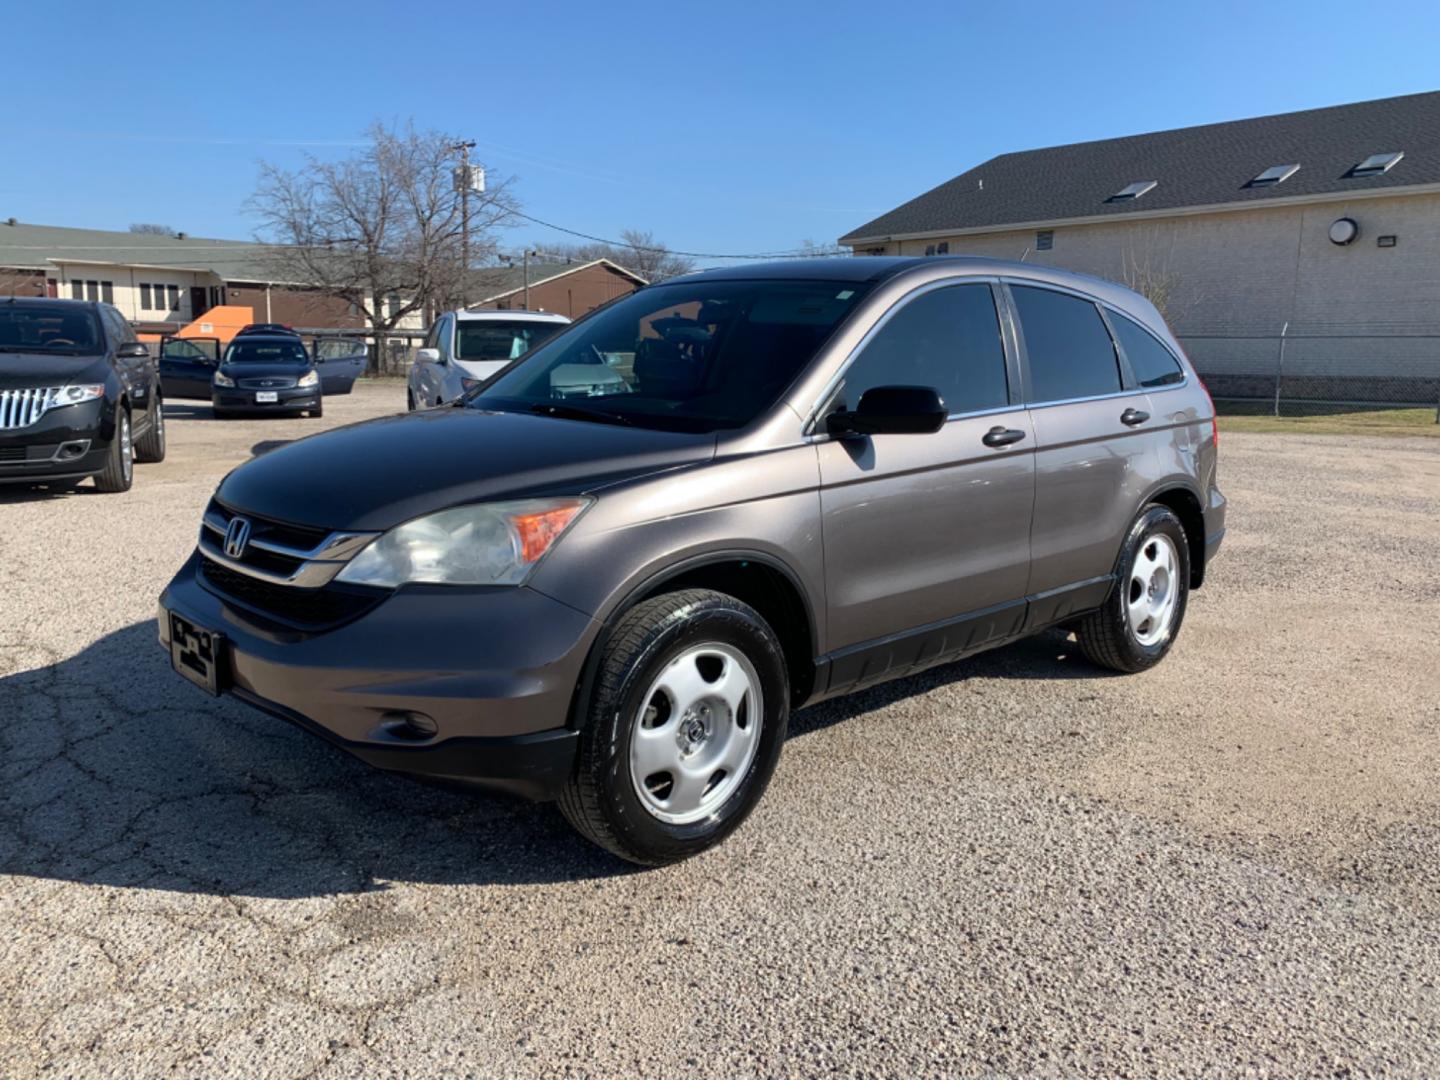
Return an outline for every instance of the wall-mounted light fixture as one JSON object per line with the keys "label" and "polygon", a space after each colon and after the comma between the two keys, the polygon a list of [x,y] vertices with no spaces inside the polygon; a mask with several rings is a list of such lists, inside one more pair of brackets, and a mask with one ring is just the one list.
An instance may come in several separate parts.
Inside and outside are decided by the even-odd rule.
{"label": "wall-mounted light fixture", "polygon": [[1342,246],[1352,243],[1357,237],[1359,233],[1358,226],[1354,219],[1347,217],[1341,217],[1332,223],[1329,229],[1329,238],[1332,243]]}

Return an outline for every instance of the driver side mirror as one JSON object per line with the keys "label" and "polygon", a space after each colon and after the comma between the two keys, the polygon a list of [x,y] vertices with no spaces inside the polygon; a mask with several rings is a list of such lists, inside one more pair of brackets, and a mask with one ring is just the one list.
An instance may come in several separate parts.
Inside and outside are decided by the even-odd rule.
{"label": "driver side mirror", "polygon": [[942,399],[934,388],[910,386],[884,386],[871,388],[862,395],[855,410],[839,410],[826,417],[827,432],[838,437],[867,436],[881,434],[924,434],[936,432],[945,424],[948,414]]}
{"label": "driver side mirror", "polygon": [[428,347],[424,347],[416,350],[415,359],[415,363],[439,363],[441,359],[441,355],[439,349]]}
{"label": "driver side mirror", "polygon": [[117,358],[148,358],[150,354],[148,346],[142,342],[124,342],[117,347],[116,354]]}

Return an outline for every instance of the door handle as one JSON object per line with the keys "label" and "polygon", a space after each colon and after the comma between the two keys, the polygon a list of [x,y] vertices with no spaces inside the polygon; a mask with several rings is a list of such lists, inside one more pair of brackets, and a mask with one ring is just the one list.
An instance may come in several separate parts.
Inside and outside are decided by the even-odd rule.
{"label": "door handle", "polygon": [[982,438],[982,442],[989,447],[1001,447],[1015,443],[1024,439],[1027,435],[1024,431],[1016,429],[1009,429],[1002,426],[996,426],[989,430]]}
{"label": "door handle", "polygon": [[1145,423],[1150,417],[1150,413],[1132,408],[1127,408],[1122,414],[1120,418],[1122,423],[1128,426],[1135,426]]}

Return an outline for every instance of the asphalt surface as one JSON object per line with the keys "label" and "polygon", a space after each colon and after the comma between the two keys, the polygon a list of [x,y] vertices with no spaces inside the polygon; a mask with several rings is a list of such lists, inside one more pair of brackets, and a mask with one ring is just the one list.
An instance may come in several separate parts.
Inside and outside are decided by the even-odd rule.
{"label": "asphalt surface", "polygon": [[1440,442],[1266,435],[1222,437],[1221,483],[1232,501],[1231,532],[1209,585],[1194,596],[1177,650],[1155,671],[1131,678],[1102,674],[1053,634],[800,714],[763,806],[723,848],[678,867],[639,873],[584,844],[549,807],[434,791],[368,770],[313,738],[228,700],[214,703],[173,675],[154,639],[154,598],[192,547],[201,508],[221,475],[256,451],[311,431],[403,407],[403,386],[389,383],[328,401],[325,420],[212,421],[205,406],[171,406],[171,459],[141,468],[128,496],[0,494],[0,1076],[775,1075],[1437,1074],[1440,1065]]}

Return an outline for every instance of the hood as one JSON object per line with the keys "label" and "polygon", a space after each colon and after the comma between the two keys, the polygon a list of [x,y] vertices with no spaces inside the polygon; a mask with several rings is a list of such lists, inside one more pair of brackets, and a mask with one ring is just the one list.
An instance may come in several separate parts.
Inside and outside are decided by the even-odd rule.
{"label": "hood", "polygon": [[235,380],[274,377],[298,379],[312,369],[313,365],[306,364],[284,363],[245,362],[231,365],[221,365],[218,370]]}
{"label": "hood", "polygon": [[584,494],[618,480],[713,458],[716,435],[668,432],[523,414],[449,408],[383,418],[332,430],[265,453],[230,473],[217,492],[218,498],[232,509],[276,520],[330,529],[383,530],[428,512],[475,501],[545,494]]}
{"label": "hood", "polygon": [[61,386],[71,383],[106,383],[112,371],[103,358],[95,355],[81,356],[58,355],[54,353],[24,353],[0,352],[0,389],[48,386]]}

